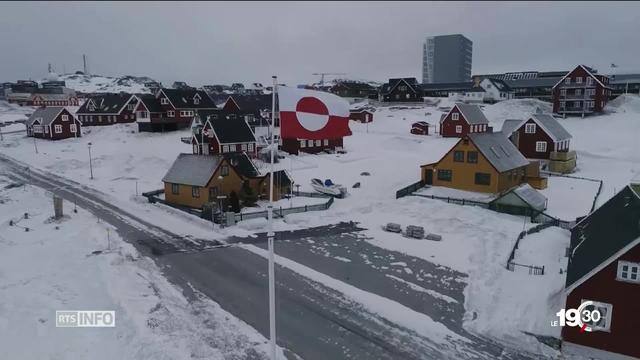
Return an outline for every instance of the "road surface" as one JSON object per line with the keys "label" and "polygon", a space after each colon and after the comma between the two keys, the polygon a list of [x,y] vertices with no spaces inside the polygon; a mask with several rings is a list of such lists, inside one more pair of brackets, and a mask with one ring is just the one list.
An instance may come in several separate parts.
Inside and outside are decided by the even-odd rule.
{"label": "road surface", "polygon": [[[529,358],[487,340],[466,333],[461,326],[464,299],[462,293],[464,275],[413,257],[371,246],[362,240],[353,224],[279,234],[276,247],[279,254],[362,289],[394,300],[414,310],[425,313],[461,336],[462,340],[458,339],[437,343],[374,313],[329,287],[280,266],[276,270],[278,345],[306,360],[347,359],[524,359]],[[266,259],[242,248],[213,241],[179,236],[143,220],[104,200],[105,196],[97,191],[50,173],[29,170],[25,165],[0,155],[0,172],[17,181],[24,181],[52,192],[86,209],[117,228],[121,237],[136,246],[140,252],[153,258],[163,269],[163,273],[189,297],[198,298],[191,288],[210,298],[226,310],[247,323],[268,338]],[[253,238],[230,238],[231,243],[253,243],[257,246],[264,246],[264,235]],[[428,292],[417,290],[414,285],[434,291]],[[445,300],[434,293],[445,295]]]}

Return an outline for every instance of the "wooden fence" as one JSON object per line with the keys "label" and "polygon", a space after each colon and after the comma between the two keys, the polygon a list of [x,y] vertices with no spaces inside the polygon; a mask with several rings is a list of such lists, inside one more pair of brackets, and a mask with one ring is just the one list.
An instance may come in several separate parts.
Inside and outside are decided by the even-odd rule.
{"label": "wooden fence", "polygon": [[424,194],[410,194],[411,196],[415,196],[444,201],[455,204],[462,205],[478,206],[484,208],[489,208],[489,203],[471,200],[462,198],[462,199],[458,198],[444,197],[432,195]]}
{"label": "wooden fence", "polygon": [[506,268],[510,271],[515,271],[516,266],[524,267],[529,269],[529,274],[534,275],[544,275],[544,266],[540,266],[519,264],[513,261],[515,257],[515,253],[519,246],[520,241],[525,237],[530,234],[537,233],[547,228],[554,226],[559,226],[560,220],[556,219],[555,220],[542,223],[531,228],[527,230],[520,232],[508,258]]}
{"label": "wooden fence", "polygon": [[411,195],[414,192],[420,189],[425,186],[425,184],[422,180],[407,186],[397,191],[396,192],[396,199],[401,198],[405,196]]}

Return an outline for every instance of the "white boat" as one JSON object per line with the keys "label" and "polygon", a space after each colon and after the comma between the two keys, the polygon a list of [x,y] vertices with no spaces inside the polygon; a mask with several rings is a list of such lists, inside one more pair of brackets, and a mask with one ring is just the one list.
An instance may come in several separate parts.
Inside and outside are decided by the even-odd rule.
{"label": "white boat", "polygon": [[319,179],[315,178],[311,180],[311,184],[314,189],[319,192],[333,196],[342,198],[346,195],[347,191],[345,187],[338,184],[333,184],[329,178],[324,183]]}

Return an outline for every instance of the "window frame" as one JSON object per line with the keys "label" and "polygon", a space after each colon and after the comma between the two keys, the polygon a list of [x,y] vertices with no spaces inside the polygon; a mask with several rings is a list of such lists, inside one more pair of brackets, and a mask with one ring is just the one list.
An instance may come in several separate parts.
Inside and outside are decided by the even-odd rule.
{"label": "window frame", "polygon": [[61,114],[61,121],[65,122],[68,121],[69,121],[69,116],[67,114],[63,114],[62,116]]}
{"label": "window frame", "polygon": [[306,148],[306,140],[299,140],[300,144],[300,148]]}
{"label": "window frame", "polygon": [[229,174],[229,165],[222,165],[220,169],[220,175],[223,176],[228,176]]}
{"label": "window frame", "polygon": [[160,101],[161,105],[168,105],[169,103],[168,99],[166,97],[162,97],[161,99],[160,97]]}
{"label": "window frame", "polygon": [[[449,169],[437,169],[436,176],[437,180],[442,181],[451,182],[452,180],[453,175],[453,171]],[[444,176],[444,174],[448,174],[448,176]]]}
{"label": "window frame", "polygon": [[462,125],[456,125],[455,130],[455,131],[457,134],[461,134],[462,132]]}
{"label": "window frame", "polygon": [[[605,322],[604,326],[602,325],[593,324],[591,327],[594,331],[611,332],[611,327],[613,306],[612,304],[586,299],[581,299],[581,304],[587,301],[592,301],[595,308],[600,312],[601,318],[598,322],[599,324],[603,319]],[[606,309],[606,312],[603,313],[602,309]]]}
{"label": "window frame", "polygon": [[175,117],[175,111],[173,110],[168,110],[167,113],[167,117]]}
{"label": "window frame", "polygon": [[526,123],[525,126],[525,134],[535,134],[537,130],[537,127],[535,123]]}
{"label": "window frame", "polygon": [[547,151],[547,142],[545,141],[536,141],[536,145],[535,146],[536,152],[541,153],[543,153]]}
{"label": "window frame", "polygon": [[[467,163],[471,163],[476,164],[478,163],[478,151],[467,151]],[[470,155],[474,154],[475,156],[475,160],[473,161],[471,161],[471,156]]]}
{"label": "window frame", "polygon": [[55,124],[54,127],[54,133],[57,134],[61,134],[63,130],[62,125],[59,124]]}
{"label": "window frame", "polygon": [[[640,263],[621,260],[618,261],[618,266],[616,274],[616,280],[618,281],[631,283],[636,284],[640,284]],[[631,279],[629,275],[633,275],[631,274],[635,274],[636,278],[637,279]],[[624,266],[628,267],[628,270],[624,271],[623,268]],[[627,277],[623,276],[624,273],[627,273]],[[635,273],[632,270],[635,269]]]}
{"label": "window frame", "polygon": [[453,162],[461,162],[463,163],[465,159],[465,151],[463,150],[454,150],[453,155]]}
{"label": "window frame", "polygon": [[[490,186],[491,184],[491,175],[490,173],[476,172],[474,174],[474,184],[477,185]],[[479,181],[479,176],[481,176],[481,178],[485,178],[485,174],[488,180],[486,183],[483,181]]]}
{"label": "window frame", "polygon": [[180,185],[176,183],[172,183],[171,186],[171,193],[174,195],[178,195],[179,193],[179,191]]}
{"label": "window frame", "polygon": [[451,119],[454,121],[458,121],[459,119],[459,113],[457,112],[453,112],[455,113],[452,113]]}
{"label": "window frame", "polygon": [[70,130],[72,133],[76,133],[77,131],[77,125],[75,124],[70,124]]}
{"label": "window frame", "polygon": [[200,187],[198,186],[192,186],[192,198],[200,198]]}

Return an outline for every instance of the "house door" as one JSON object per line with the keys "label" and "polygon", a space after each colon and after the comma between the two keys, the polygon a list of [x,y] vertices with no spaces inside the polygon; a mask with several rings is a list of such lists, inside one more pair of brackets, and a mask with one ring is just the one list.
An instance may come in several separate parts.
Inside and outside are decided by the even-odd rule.
{"label": "house door", "polygon": [[433,170],[431,169],[427,169],[425,175],[425,181],[426,185],[432,185],[433,181]]}
{"label": "house door", "polygon": [[209,144],[205,142],[205,143],[202,144],[202,151],[204,155],[208,155],[209,153]]}

